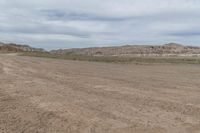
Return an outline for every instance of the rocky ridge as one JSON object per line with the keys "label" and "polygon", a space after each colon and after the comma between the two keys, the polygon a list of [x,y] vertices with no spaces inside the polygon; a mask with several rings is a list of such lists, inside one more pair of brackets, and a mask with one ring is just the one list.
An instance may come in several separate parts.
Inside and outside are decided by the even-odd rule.
{"label": "rocky ridge", "polygon": [[0,42],[0,52],[33,52],[37,51],[40,52],[45,51],[43,49],[30,47],[29,45],[23,45],[11,43],[4,43]]}
{"label": "rocky ridge", "polygon": [[154,45],[128,45],[122,46],[104,47],[99,47],[87,48],[69,49],[63,49],[55,50],[51,51],[51,53],[56,54],[73,54],[84,55],[103,56],[200,56],[200,47],[189,46],[185,46],[180,44],[172,43],[168,43],[170,44],[158,45],[160,46]]}

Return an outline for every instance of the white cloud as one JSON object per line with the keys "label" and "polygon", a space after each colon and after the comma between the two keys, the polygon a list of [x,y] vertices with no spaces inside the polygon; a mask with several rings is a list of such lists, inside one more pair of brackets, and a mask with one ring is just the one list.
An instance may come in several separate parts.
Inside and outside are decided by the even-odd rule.
{"label": "white cloud", "polygon": [[14,0],[10,1],[6,0],[0,0],[0,6],[1,10],[0,15],[0,41],[23,43],[32,44],[30,45],[41,47],[48,49],[63,47],[86,47],[91,46],[112,45],[125,44],[129,43],[136,44],[140,43],[149,44],[156,44],[173,41],[181,43],[189,43],[194,45],[198,45],[200,33],[199,27],[200,19],[200,1],[198,0],[140,0],[71,0],[34,0],[30,1],[26,0]]}

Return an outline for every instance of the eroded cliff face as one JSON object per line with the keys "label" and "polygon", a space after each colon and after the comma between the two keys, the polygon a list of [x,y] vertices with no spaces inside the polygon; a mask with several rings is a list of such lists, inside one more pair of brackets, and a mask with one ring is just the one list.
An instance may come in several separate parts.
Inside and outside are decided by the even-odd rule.
{"label": "eroded cliff face", "polygon": [[170,43],[168,44],[156,46],[150,45],[129,45],[121,46],[115,47],[117,46],[109,47],[97,47],[91,48],[73,49],[63,49],[51,51],[52,53],[61,54],[76,54],[93,55],[97,55],[116,56],[142,56],[140,55],[150,56],[191,56],[195,55],[199,56],[200,54],[200,49],[199,47],[185,46],[178,44],[174,43]]}

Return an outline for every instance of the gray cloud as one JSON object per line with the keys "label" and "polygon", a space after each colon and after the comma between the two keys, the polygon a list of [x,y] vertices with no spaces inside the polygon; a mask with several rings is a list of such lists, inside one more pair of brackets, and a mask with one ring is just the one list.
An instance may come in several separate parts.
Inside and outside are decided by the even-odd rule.
{"label": "gray cloud", "polygon": [[200,32],[196,29],[199,29],[200,17],[200,1],[196,0],[169,0],[165,1],[161,0],[155,0],[153,3],[152,0],[107,0],[62,0],[36,0],[32,1],[22,0],[14,0],[10,1],[6,0],[0,0],[0,6],[1,10],[0,15],[0,41],[22,43],[32,44],[31,45],[48,49],[59,48],[79,47],[100,46],[127,44],[158,44],[170,42],[187,43],[194,45],[199,45],[200,38],[199,40]]}
{"label": "gray cloud", "polygon": [[52,20],[60,20],[64,21],[71,20],[77,21],[75,20],[88,21],[106,21],[104,22],[109,21],[125,21],[130,20],[135,18],[137,17],[133,17],[129,16],[130,17],[122,16],[106,16],[93,14],[89,13],[73,12],[67,12],[60,10],[42,10],[40,11],[43,16],[47,19]]}
{"label": "gray cloud", "polygon": [[199,37],[200,35],[200,31],[194,31],[196,30],[192,31],[180,31],[168,33],[167,35],[181,37],[196,37],[194,36]]}

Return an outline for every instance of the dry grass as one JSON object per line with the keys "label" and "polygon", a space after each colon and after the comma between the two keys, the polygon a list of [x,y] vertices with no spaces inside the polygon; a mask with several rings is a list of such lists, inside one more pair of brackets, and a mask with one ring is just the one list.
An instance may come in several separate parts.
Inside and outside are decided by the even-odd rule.
{"label": "dry grass", "polygon": [[81,55],[69,54],[61,55],[57,54],[53,54],[46,52],[25,52],[27,53],[23,53],[22,56],[26,56],[41,57],[51,58],[64,59],[71,60],[88,61],[102,62],[113,63],[149,63],[165,63],[182,64],[200,64],[200,58],[196,57],[126,57],[108,56],[95,56]]}

